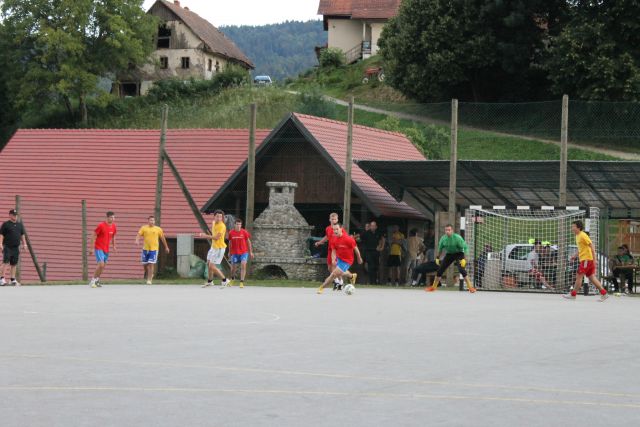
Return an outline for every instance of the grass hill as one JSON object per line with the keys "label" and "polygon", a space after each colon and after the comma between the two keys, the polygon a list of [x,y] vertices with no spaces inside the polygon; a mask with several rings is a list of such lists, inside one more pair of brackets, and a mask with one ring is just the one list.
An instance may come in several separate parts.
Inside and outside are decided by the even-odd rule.
{"label": "grass hill", "polygon": [[323,28],[322,21],[315,20],[306,22],[288,21],[283,23],[258,26],[227,26],[220,29],[239,46],[238,47],[257,65],[253,75],[264,74],[269,75],[279,81],[283,80],[288,77],[293,77],[317,64],[314,47],[326,44],[327,35]]}
{"label": "grass hill", "polygon": [[[358,101],[378,105],[394,111],[410,108],[412,104],[388,87],[380,83],[360,84],[363,67],[371,66],[372,60],[350,67],[327,71],[311,71],[288,86],[258,87],[243,85],[224,89],[214,81],[185,84],[177,81],[162,84],[163,89],[148,97],[121,99],[95,99],[90,102],[89,128],[159,128],[161,106],[166,103],[169,107],[169,127],[174,128],[241,128],[249,126],[248,105],[253,102],[258,103],[258,127],[271,129],[288,113],[293,111],[346,121],[348,108],[325,99],[325,94],[343,98],[351,93],[356,95]],[[460,159],[517,160],[546,160],[559,158],[559,149],[557,145],[498,132],[493,132],[471,127],[462,127],[459,132],[459,155]],[[431,124],[418,120],[391,117],[386,113],[356,110],[355,123],[364,125],[403,132],[430,158],[449,158],[449,129],[446,122],[448,103],[436,104],[430,116],[436,117]],[[19,126],[26,128],[48,128],[73,127],[60,106],[45,106],[37,111],[24,116]],[[613,157],[581,149],[569,149],[570,159],[609,160]]]}

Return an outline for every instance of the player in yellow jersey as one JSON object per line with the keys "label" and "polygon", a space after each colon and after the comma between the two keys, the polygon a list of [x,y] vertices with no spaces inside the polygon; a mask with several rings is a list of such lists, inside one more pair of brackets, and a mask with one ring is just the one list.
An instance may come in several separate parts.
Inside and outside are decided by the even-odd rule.
{"label": "player in yellow jersey", "polygon": [[579,220],[572,223],[572,230],[576,237],[576,242],[578,249],[578,253],[572,257],[573,261],[577,256],[580,262],[574,286],[570,293],[562,295],[565,298],[575,300],[578,292],[583,283],[583,278],[586,276],[599,290],[601,296],[599,301],[605,301],[608,296],[607,292],[599,281],[596,276],[596,259],[594,246],[589,236],[584,231],[584,224]]}
{"label": "player in yellow jersey", "polygon": [[221,286],[223,288],[228,286],[230,282],[221,270],[220,265],[224,257],[226,246],[225,240],[226,232],[226,226],[224,222],[224,213],[221,209],[214,212],[214,221],[212,225],[212,234],[199,233],[201,237],[205,237],[212,240],[212,246],[207,255],[208,271],[208,282],[201,287],[209,287],[213,285],[213,280],[214,274],[222,279]]}
{"label": "player in yellow jersey", "polygon": [[155,225],[155,216],[148,216],[148,224],[141,227],[136,237],[135,244],[140,245],[140,237],[142,237],[144,242],[141,257],[141,262],[144,266],[147,285],[151,285],[154,273],[154,266],[157,262],[159,247],[159,242],[161,239],[167,255],[170,251],[162,229]]}

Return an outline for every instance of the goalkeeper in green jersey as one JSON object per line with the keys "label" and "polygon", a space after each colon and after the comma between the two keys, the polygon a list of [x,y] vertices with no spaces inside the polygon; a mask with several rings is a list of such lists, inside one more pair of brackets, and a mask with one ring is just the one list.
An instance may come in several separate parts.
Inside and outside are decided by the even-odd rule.
{"label": "goalkeeper in green jersey", "polygon": [[[473,287],[465,269],[466,264],[465,253],[469,250],[463,238],[458,234],[453,232],[453,226],[449,224],[445,228],[445,233],[439,241],[438,249],[439,255],[436,259],[436,263],[439,263],[439,268],[432,286],[425,288],[425,291],[430,292],[436,291],[439,283],[444,273],[450,265],[455,263],[464,279],[470,293],[476,292],[476,289]],[[444,258],[441,262],[440,259],[444,254]]]}

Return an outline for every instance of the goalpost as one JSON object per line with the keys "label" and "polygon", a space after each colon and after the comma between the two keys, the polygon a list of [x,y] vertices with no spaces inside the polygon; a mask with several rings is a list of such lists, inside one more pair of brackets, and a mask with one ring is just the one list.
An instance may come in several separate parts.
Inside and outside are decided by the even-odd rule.
{"label": "goalpost", "polygon": [[575,281],[579,260],[571,258],[577,253],[575,237],[571,230],[572,223],[577,220],[582,221],[595,247],[598,248],[599,230],[599,208],[591,208],[587,210],[575,208],[557,209],[546,207],[539,209],[530,209],[526,206],[515,209],[502,209],[498,206],[488,210],[478,206],[473,206],[466,210],[465,223],[465,238],[469,246],[469,273],[475,286],[485,290],[497,290],[564,293],[568,291]]}

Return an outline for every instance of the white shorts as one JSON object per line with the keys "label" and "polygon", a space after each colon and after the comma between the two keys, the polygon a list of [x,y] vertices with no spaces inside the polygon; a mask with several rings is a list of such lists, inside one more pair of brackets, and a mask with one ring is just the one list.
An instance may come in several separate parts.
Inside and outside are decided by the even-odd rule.
{"label": "white shorts", "polygon": [[225,252],[225,248],[211,248],[208,252],[207,257],[207,261],[212,264],[217,265],[221,264]]}

